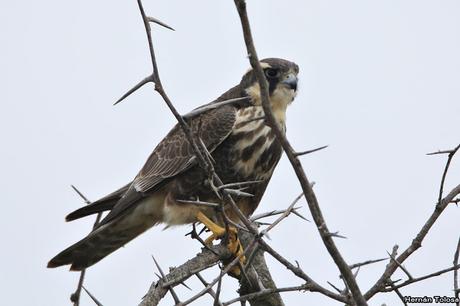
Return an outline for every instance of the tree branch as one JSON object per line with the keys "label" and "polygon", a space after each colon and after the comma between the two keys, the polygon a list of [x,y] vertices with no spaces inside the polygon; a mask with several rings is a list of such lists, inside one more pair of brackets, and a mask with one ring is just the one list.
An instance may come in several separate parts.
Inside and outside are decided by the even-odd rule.
{"label": "tree branch", "polygon": [[246,2],[243,0],[234,0],[237,9],[239,14],[246,46],[250,63],[256,74],[260,87],[262,103],[267,123],[273,130],[277,139],[281,144],[294,170],[301,185],[314,220],[324,244],[340,271],[350,290],[357,305],[367,305],[366,301],[363,297],[351,270],[334,243],[321,212],[316,196],[304,171],[301,164],[289,142],[279,127],[271,111],[271,106],[269,101],[268,86],[258,59],[252,36],[246,9]]}
{"label": "tree branch", "polygon": [[158,282],[153,282],[139,306],[156,306],[159,302],[167,293],[170,287],[173,287],[179,284],[195,274],[210,267],[215,265],[218,262],[222,260],[229,259],[231,255],[225,244],[221,244],[209,247],[210,249],[203,248],[199,254],[178,267],[171,269],[170,273],[161,278]]}
{"label": "tree branch", "polygon": [[378,292],[382,291],[385,287],[386,283],[396,270],[398,267],[397,261],[400,265],[413,253],[419,248],[420,248],[424,239],[433,225],[448,205],[460,192],[460,185],[458,185],[443,199],[436,206],[434,212],[430,216],[420,231],[413,240],[409,247],[401,254],[396,258],[396,261],[391,260],[387,266],[384,272],[375,284],[365,293],[364,297],[368,300],[374,296]]}

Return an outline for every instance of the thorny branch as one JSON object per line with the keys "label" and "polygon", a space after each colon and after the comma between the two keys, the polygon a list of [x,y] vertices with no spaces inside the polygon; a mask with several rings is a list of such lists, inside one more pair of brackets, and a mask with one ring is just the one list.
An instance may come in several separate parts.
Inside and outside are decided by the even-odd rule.
{"label": "thorny branch", "polygon": [[251,32],[250,25],[246,9],[246,2],[243,0],[234,0],[236,6],[239,14],[250,63],[256,74],[260,86],[262,105],[264,110],[266,123],[271,127],[293,167],[306,198],[314,221],[318,228],[321,237],[327,249],[340,271],[348,286],[357,305],[367,305],[366,301],[363,297],[350,268],[343,258],[331,236],[321,211],[315,194],[299,160],[295,152],[284,134],[280,129],[273,115],[269,101],[268,85],[258,59]]}
{"label": "thorny branch", "polygon": [[[127,92],[117,103],[125,98],[148,82],[153,82],[156,90],[167,104],[172,113],[173,113],[191,145],[195,154],[196,160],[201,168],[207,173],[212,186],[218,187],[214,191],[218,194],[220,198],[225,197],[227,203],[229,204],[246,227],[254,236],[254,246],[257,242],[258,231],[244,215],[233,200],[231,196],[231,190],[223,188],[217,189],[224,185],[214,170],[210,155],[202,141],[195,136],[182,116],[178,113],[165,91],[162,85],[156,60],[153,44],[150,21],[157,21],[156,19],[150,18],[146,15],[141,0],[137,1],[143,21],[147,36],[153,71],[152,74],[143,80],[132,89]],[[208,292],[214,283],[219,281],[225,273],[221,272],[220,276],[214,281],[210,283],[204,293]],[[221,213],[225,222],[225,226],[228,230],[228,219],[225,215],[225,211],[223,208],[224,203],[222,203]],[[228,271],[232,266],[237,264],[239,259],[235,258],[231,264],[224,269]],[[143,302],[151,299],[150,290]],[[193,298],[179,304],[186,305],[192,301]],[[196,295],[196,299],[202,295]],[[249,248],[244,251],[247,252]],[[165,295],[163,294],[160,299]],[[201,111],[199,109],[195,111]]]}
{"label": "thorny branch", "polygon": [[[460,294],[459,286],[458,281],[458,269],[455,269],[454,271],[454,275],[453,279],[454,283],[454,293],[456,298],[458,299]],[[459,238],[454,255],[453,265],[456,266],[458,266],[459,261],[460,249],[460,236]],[[457,302],[456,305],[459,306],[460,302]]]}
{"label": "thorny branch", "polygon": [[[293,265],[265,242],[262,237],[291,213],[303,217],[295,209],[296,200],[285,210],[273,212],[260,216],[256,216],[253,220],[267,216],[282,214],[279,218],[260,233],[251,221],[246,218],[230,196],[236,192],[241,196],[244,192],[227,188],[243,186],[255,182],[237,182],[230,186],[224,185],[214,170],[212,158],[201,140],[190,129],[187,120],[210,109],[237,102],[248,97],[224,101],[198,108],[182,117],[175,108],[162,86],[153,46],[152,33],[150,23],[152,22],[173,30],[171,27],[156,19],[146,15],[141,0],[137,0],[147,36],[153,72],[122,96],[115,104],[120,102],[147,83],[153,82],[156,90],[163,99],[177,120],[193,149],[198,165],[206,172],[215,192],[235,211],[246,228],[239,227],[241,236],[248,235],[249,239],[245,244],[244,253],[250,258],[244,268],[242,281],[248,281],[252,290],[240,292],[240,297],[223,303],[219,301],[220,286],[223,277],[231,268],[239,263],[238,258],[234,258],[219,274],[214,280],[208,283],[201,276],[199,272],[232,257],[224,243],[204,248],[200,254],[178,267],[172,269],[165,275],[156,263],[161,275],[160,281],[153,283],[140,305],[156,305],[170,290],[177,306],[186,306],[205,294],[209,294],[215,299],[214,304],[219,306],[248,301],[254,306],[261,305],[284,305],[278,292],[297,291],[318,292],[332,299],[348,305],[367,305],[367,301],[378,292],[394,291],[400,296],[398,289],[407,285],[454,270],[454,288],[457,298],[459,294],[457,274],[460,240],[454,257],[454,265],[450,268],[435,272],[425,276],[414,278],[406,271],[409,279],[397,285],[391,281],[391,277],[398,267],[403,268],[401,263],[420,247],[423,240],[434,223],[449,203],[457,203],[460,192],[460,185],[454,188],[448,195],[443,198],[444,185],[451,160],[460,147],[451,150],[435,152],[430,154],[448,154],[448,160],[442,177],[438,201],[435,210],[411,244],[402,254],[396,257],[396,252],[390,256],[390,261],[381,277],[369,291],[363,295],[356,282],[356,274],[352,274],[352,269],[383,260],[371,260],[348,266],[332,239],[339,236],[329,231],[321,211],[315,194],[298,158],[300,156],[321,150],[328,146],[302,152],[296,152],[278,126],[271,111],[268,95],[268,87],[255,50],[244,0],[234,0],[239,14],[250,63],[256,73],[261,91],[262,104],[265,115],[255,120],[265,120],[266,124],[271,127],[293,167],[303,191],[315,223],[325,246],[338,268],[345,283],[346,290],[341,291],[334,286],[339,293],[332,292],[319,285],[301,269],[299,265]],[[274,284],[267,267],[254,268],[256,263],[266,265],[262,252],[266,252],[306,283],[302,285],[293,287],[277,288]],[[180,302],[172,288],[182,283],[193,275],[197,276],[206,288],[184,302]],[[83,270],[77,290],[72,296],[77,306],[80,292],[83,287],[84,272]],[[194,201],[190,204],[216,207],[223,204]],[[274,297],[273,304],[263,302],[258,305],[256,301],[264,300],[267,296]],[[221,209],[225,223],[230,222]],[[219,285],[216,293],[212,288],[217,282]],[[96,304],[100,303],[88,292]],[[268,273],[267,277],[261,275],[264,271]],[[74,188],[86,201],[83,195]],[[258,255],[260,259],[254,260]],[[95,224],[99,221],[100,214]]]}
{"label": "thorny branch", "polygon": [[384,290],[387,283],[393,274],[402,263],[412,254],[421,247],[424,239],[441,214],[450,203],[454,200],[456,196],[460,194],[460,185],[456,186],[449,194],[442,198],[445,180],[452,159],[460,148],[460,144],[452,150],[432,153],[428,155],[441,154],[448,154],[448,159],[442,176],[439,194],[438,201],[433,212],[423,226],[407,249],[394,260],[390,261],[382,275],[374,285],[365,293],[364,297],[368,300],[374,296],[375,294]]}

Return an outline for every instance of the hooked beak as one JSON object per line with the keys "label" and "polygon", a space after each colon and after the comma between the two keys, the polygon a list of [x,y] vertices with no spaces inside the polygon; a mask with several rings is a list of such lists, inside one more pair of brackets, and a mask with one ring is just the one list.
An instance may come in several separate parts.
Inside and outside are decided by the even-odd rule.
{"label": "hooked beak", "polygon": [[296,75],[292,73],[291,73],[286,76],[286,77],[281,83],[285,84],[291,89],[295,91],[297,90],[297,84],[298,80]]}

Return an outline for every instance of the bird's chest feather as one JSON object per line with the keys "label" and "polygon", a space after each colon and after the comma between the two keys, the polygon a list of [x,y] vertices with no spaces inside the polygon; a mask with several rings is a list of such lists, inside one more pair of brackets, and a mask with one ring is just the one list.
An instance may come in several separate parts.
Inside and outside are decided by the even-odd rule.
{"label": "bird's chest feather", "polygon": [[[264,120],[260,119],[264,114],[261,106],[253,106],[238,110],[233,130],[221,148],[213,154],[218,161],[218,167],[217,171],[224,176],[222,179],[227,182],[234,181],[236,177],[240,180],[266,180],[271,176],[276,165],[281,155],[281,147],[275,140],[275,136],[271,128],[265,125]],[[284,131],[284,122],[280,122],[281,125]]]}

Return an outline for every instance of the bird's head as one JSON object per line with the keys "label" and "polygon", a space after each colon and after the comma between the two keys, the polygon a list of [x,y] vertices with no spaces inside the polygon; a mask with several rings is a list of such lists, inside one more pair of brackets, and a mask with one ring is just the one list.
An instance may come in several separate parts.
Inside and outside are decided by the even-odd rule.
{"label": "bird's head", "polygon": [[[283,59],[275,58],[268,58],[260,61],[261,68],[263,69],[264,75],[269,85],[269,94],[273,109],[279,108],[280,107],[285,109],[294,99],[296,95],[299,69],[298,65],[292,62]],[[240,85],[251,98],[252,103],[255,105],[261,105],[260,89],[254,69],[250,69],[243,77]]]}

